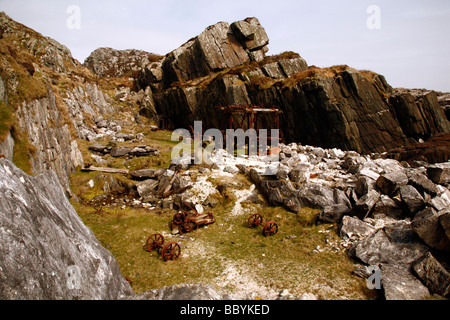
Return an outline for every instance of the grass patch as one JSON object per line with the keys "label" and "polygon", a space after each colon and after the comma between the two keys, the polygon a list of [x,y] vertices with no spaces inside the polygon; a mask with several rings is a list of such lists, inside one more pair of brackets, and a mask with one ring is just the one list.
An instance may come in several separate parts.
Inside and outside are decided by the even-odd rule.
{"label": "grass patch", "polygon": [[[251,184],[244,176],[239,175],[235,178],[224,182],[217,178],[207,180],[214,184],[228,183],[230,197],[225,198],[217,192],[210,197],[217,199],[217,206],[210,210],[215,215],[216,223],[200,229],[181,237],[171,235],[169,225],[176,211],[157,209],[152,210],[129,208],[105,208],[101,214],[96,213],[94,208],[75,202],[73,204],[85,224],[91,228],[103,246],[112,252],[119,264],[122,274],[132,281],[132,286],[136,293],[181,283],[195,284],[200,283],[212,284],[223,289],[239,292],[245,290],[252,298],[261,297],[266,299],[273,298],[284,289],[299,297],[304,293],[313,293],[320,299],[370,299],[375,298],[366,287],[363,280],[351,275],[353,264],[345,252],[328,249],[320,253],[313,253],[317,246],[326,247],[326,240],[339,240],[335,226],[324,225],[316,226],[313,222],[319,211],[305,208],[298,214],[289,213],[283,207],[275,207],[245,201],[241,203],[243,211],[232,215],[237,199],[235,191],[247,189]],[[182,248],[182,256],[178,261],[164,262],[159,254],[147,252],[144,247],[148,237],[155,233],[163,234],[167,241],[178,241]],[[278,223],[280,230],[276,237],[264,238],[261,227],[249,230],[247,223],[249,213],[260,213],[266,222],[272,219]],[[84,173],[71,183],[83,184],[96,176],[92,173]],[[93,196],[101,190],[95,190],[91,193],[84,191],[89,196]]]}
{"label": "grass patch", "polygon": [[12,132],[12,135],[14,139],[14,146],[13,163],[19,168],[29,175],[33,175],[33,169],[31,160],[37,149],[29,142],[27,135],[16,130],[14,125]]}
{"label": "grass patch", "polygon": [[334,78],[339,74],[347,70],[356,70],[351,68],[346,65],[339,65],[326,68],[319,68],[315,66],[311,66],[306,70],[292,75],[286,79],[281,82],[283,88],[290,88],[294,86],[305,79],[310,78],[314,79],[321,78]]}
{"label": "grass patch", "polygon": [[[160,151],[159,156],[149,157],[137,157],[129,159],[121,158],[115,158],[109,155],[104,156],[103,159],[107,161],[107,164],[101,166],[106,166],[112,168],[125,168],[129,170],[134,170],[150,168],[169,168],[171,161],[171,154],[173,147],[177,145],[179,142],[171,141],[172,132],[166,131],[150,131],[149,126],[143,125],[145,126],[136,128],[135,132],[140,132],[144,134],[144,140],[142,141],[130,143],[131,142],[114,142],[114,145],[119,146],[135,147],[141,145],[147,145]],[[79,140],[78,143],[79,149],[83,156],[85,163],[92,162],[92,153],[88,148],[93,144],[101,144],[106,145],[111,144],[110,138],[106,137],[95,141],[95,143],[84,140]]]}
{"label": "grass patch", "polygon": [[0,141],[4,141],[10,132],[12,127],[16,121],[14,113],[14,111],[2,101],[0,101]]}

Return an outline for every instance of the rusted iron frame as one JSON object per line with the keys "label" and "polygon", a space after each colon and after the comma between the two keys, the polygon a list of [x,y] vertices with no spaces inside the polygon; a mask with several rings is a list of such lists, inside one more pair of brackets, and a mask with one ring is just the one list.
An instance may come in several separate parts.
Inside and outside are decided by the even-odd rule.
{"label": "rusted iron frame", "polygon": [[[231,105],[226,107],[220,106],[215,107],[218,111],[228,115],[228,129],[233,129],[233,124],[235,120],[234,115],[237,114],[242,114],[243,116],[242,122],[237,127],[243,129],[243,125],[247,119],[248,129],[255,129],[257,133],[258,146],[260,142],[259,127],[259,114],[265,114],[274,113],[274,119],[275,129],[280,129],[280,114],[283,113],[281,110],[274,108],[264,108],[256,106],[239,106]],[[226,136],[226,128],[225,130],[221,130],[225,138]],[[265,138],[268,140],[273,140],[273,138],[269,136]],[[222,121],[222,128],[224,122],[225,118]],[[279,137],[279,141],[283,140]]]}
{"label": "rusted iron frame", "polygon": [[238,127],[243,129],[243,125],[245,121],[245,118],[247,118],[248,124],[249,129],[254,129],[258,131],[259,128],[258,123],[259,115],[263,113],[275,113],[274,120],[275,125],[276,129],[279,129],[280,122],[279,122],[282,111],[278,109],[272,108],[251,107],[239,106],[229,106],[225,107],[221,106],[217,106],[216,109],[218,111],[229,115],[228,119],[229,125],[228,129],[233,129],[234,117],[235,114],[243,114],[244,118]]}

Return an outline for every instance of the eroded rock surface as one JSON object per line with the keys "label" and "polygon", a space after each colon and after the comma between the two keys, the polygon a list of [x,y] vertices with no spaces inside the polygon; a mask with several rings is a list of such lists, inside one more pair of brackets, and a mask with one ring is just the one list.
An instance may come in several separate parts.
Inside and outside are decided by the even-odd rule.
{"label": "eroded rock surface", "polygon": [[0,256],[0,295],[1,299],[14,300],[70,300],[74,299],[97,300],[119,299],[134,294],[129,284],[121,274],[117,262],[109,251],[102,247],[90,229],[84,225],[67,199],[55,173],[51,171],[32,177],[25,174],[8,160],[0,159],[0,229]]}

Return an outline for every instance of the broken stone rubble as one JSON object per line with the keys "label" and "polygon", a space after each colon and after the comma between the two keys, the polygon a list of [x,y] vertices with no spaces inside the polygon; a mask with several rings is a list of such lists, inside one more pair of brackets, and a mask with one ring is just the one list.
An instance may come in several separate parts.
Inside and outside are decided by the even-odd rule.
{"label": "broken stone rubble", "polygon": [[[445,204],[450,203],[448,185],[444,184],[435,184],[427,175],[427,168],[412,168],[405,166],[394,160],[382,159],[378,155],[362,156],[353,152],[341,152],[293,144],[281,146],[281,167],[284,172],[266,176],[269,164],[257,158],[235,158],[222,150],[218,153],[224,158],[211,169],[191,167],[176,173],[172,170],[145,169],[130,173],[137,183],[141,203],[147,202],[154,206],[173,209],[203,208],[210,205],[188,189],[161,200],[161,192],[165,190],[175,191],[188,186],[194,187],[202,181],[199,177],[208,176],[216,172],[233,176],[238,172],[247,175],[270,204],[284,207],[291,212],[297,213],[304,206],[314,207],[322,210],[318,216],[318,221],[322,223],[339,223],[341,242],[332,246],[346,249],[352,257],[368,266],[377,265],[387,270],[384,279],[390,279],[389,270],[400,270],[401,281],[393,280],[396,284],[391,286],[385,285],[385,297],[389,299],[417,298],[435,292],[427,286],[418,286],[418,276],[411,269],[414,264],[433,250],[448,251],[448,213]],[[406,282],[404,290],[398,287]],[[423,279],[432,275],[420,275]]]}
{"label": "broken stone rubble", "polygon": [[[380,265],[385,270],[384,281],[385,298],[390,299],[422,299],[434,291],[425,287],[411,270],[411,265],[436,249],[445,252],[450,252],[448,232],[448,211],[449,197],[448,183],[445,177],[447,164],[440,164],[427,167],[412,168],[392,159],[382,159],[379,155],[363,156],[353,152],[332,152],[320,148],[293,145],[281,145],[281,169],[275,176],[262,175],[263,169],[256,166],[240,164],[240,172],[245,172],[271,205],[284,206],[288,211],[297,212],[304,206],[322,209],[318,217],[321,223],[337,223],[342,225],[341,235],[350,255],[367,265]],[[366,221],[362,232],[360,224],[349,227],[349,221]],[[396,279],[394,270],[399,270]],[[387,285],[390,280],[392,285]]]}

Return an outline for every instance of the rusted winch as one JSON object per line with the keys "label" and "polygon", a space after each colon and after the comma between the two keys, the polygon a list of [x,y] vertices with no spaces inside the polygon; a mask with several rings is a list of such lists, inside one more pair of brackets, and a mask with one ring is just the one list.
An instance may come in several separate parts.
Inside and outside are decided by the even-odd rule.
{"label": "rusted winch", "polygon": [[146,245],[148,251],[151,252],[156,251],[161,254],[164,261],[176,260],[180,257],[181,253],[181,249],[180,245],[176,242],[171,242],[165,243],[164,237],[160,234],[152,234],[148,239]]}
{"label": "rusted winch", "polygon": [[[276,235],[278,232],[278,227],[277,223],[273,221],[269,221],[264,225],[263,232],[264,236],[268,237]],[[254,214],[249,217],[248,222],[249,227],[252,229],[256,228],[263,224],[263,217],[259,214]]]}
{"label": "rusted winch", "polygon": [[197,210],[191,209],[196,212],[189,212],[183,211],[176,214],[173,218],[171,227],[173,232],[174,231],[178,230],[179,234],[182,235],[193,231],[200,227],[215,223],[215,219],[213,213],[197,213]]}

